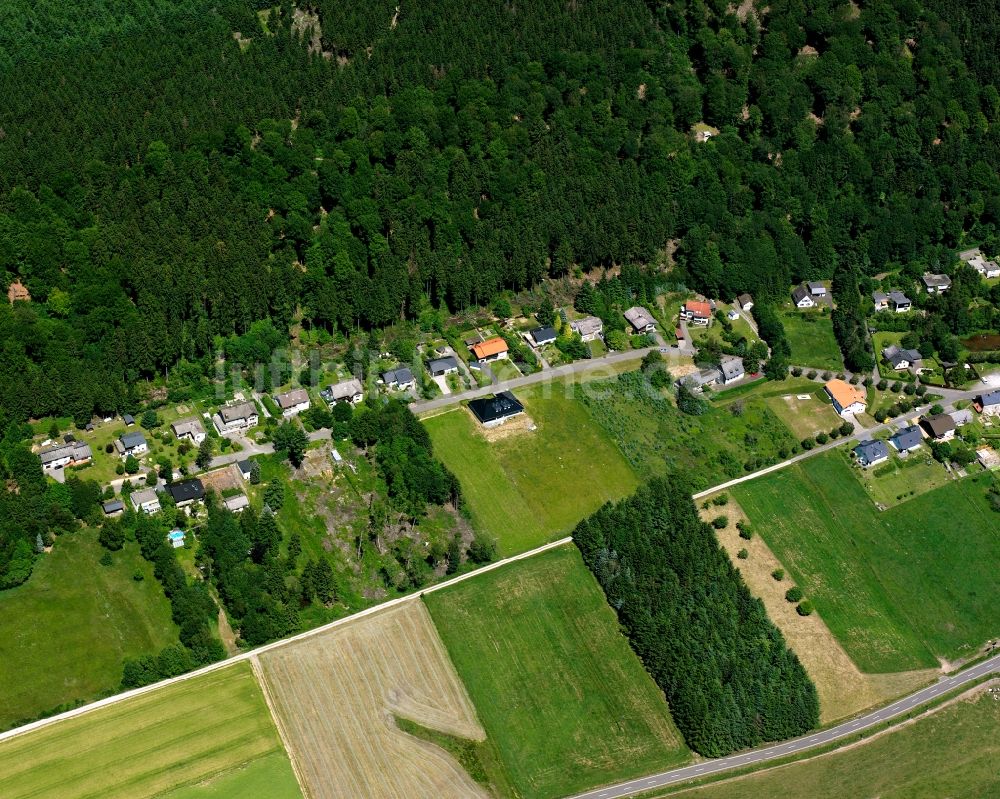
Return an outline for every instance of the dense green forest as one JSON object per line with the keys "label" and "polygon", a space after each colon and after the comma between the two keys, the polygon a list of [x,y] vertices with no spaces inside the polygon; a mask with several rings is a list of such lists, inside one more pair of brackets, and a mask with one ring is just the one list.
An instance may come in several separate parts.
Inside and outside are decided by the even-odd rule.
{"label": "dense green forest", "polygon": [[668,480],[655,479],[631,498],[604,507],[573,530],[573,538],[620,619],[631,644],[667,698],[674,719],[690,747],[704,756],[716,757],[766,742],[800,735],[818,724],[819,708],[815,686],[766,613],[760,600],[753,597],[717,542],[709,525],[701,521],[691,498],[690,486],[677,474]]}
{"label": "dense green forest", "polygon": [[[135,405],[138,379],[160,376],[184,359],[208,374],[211,354],[265,318],[281,332],[295,319],[336,332],[379,326],[415,313],[425,300],[453,310],[578,269],[649,262],[676,241],[677,281],[719,297],[747,290],[763,299],[783,297],[791,281],[851,271],[861,280],[900,264],[950,268],[953,249],[965,240],[996,245],[1000,192],[996,169],[1000,102],[988,56],[973,30],[995,22],[995,13],[973,14],[948,2],[941,11],[907,0],[863,4],[778,0],[741,18],[724,2],[473,3],[431,0],[394,12],[394,3],[313,2],[314,18],[291,6],[237,0],[202,0],[64,3],[15,1],[4,5],[0,50],[0,264],[6,285],[19,276],[33,300],[0,309],[0,405],[12,419],[67,413],[78,420]],[[847,356],[856,350],[856,323],[847,317],[837,327]],[[701,121],[721,130],[710,142],[696,142],[689,129]]]}

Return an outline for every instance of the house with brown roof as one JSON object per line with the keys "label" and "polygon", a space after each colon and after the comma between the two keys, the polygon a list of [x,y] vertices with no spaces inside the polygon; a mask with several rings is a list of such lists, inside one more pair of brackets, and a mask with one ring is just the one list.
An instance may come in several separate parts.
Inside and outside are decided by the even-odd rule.
{"label": "house with brown roof", "polygon": [[833,379],[826,383],[824,387],[838,414],[842,415],[862,413],[866,410],[866,396],[863,389],[840,379]]}
{"label": "house with brown roof", "polygon": [[496,336],[483,341],[477,342],[470,346],[470,350],[476,362],[485,363],[508,358],[509,354],[509,349],[505,340],[502,337]]}
{"label": "house with brown roof", "polygon": [[712,309],[710,303],[706,301],[687,301],[681,309],[680,316],[690,324],[701,326],[708,326],[712,319]]}
{"label": "house with brown roof", "polygon": [[580,319],[571,321],[570,326],[571,330],[581,336],[581,339],[585,342],[593,341],[603,336],[603,321],[599,318],[595,316],[587,316]]}
{"label": "house with brown roof", "polygon": [[273,394],[272,398],[281,410],[283,417],[288,418],[298,414],[309,409],[310,405],[310,401],[308,393],[306,389],[301,388],[282,393]]}
{"label": "house with brown roof", "polygon": [[921,425],[928,433],[930,437],[937,441],[947,441],[952,439],[955,435],[956,426],[954,419],[948,414],[943,413],[926,417],[921,421]]}
{"label": "house with brown roof", "polygon": [[631,326],[636,334],[646,333],[655,331],[655,321],[651,315],[646,309],[639,306],[633,306],[624,312],[624,316]]}

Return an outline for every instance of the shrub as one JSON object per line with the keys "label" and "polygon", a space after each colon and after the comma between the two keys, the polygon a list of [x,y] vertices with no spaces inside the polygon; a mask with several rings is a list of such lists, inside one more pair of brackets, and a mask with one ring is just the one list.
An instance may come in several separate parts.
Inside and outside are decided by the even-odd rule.
{"label": "shrub", "polygon": [[741,522],[737,526],[739,531],[739,535],[742,539],[747,540],[752,540],[753,532],[751,528]]}
{"label": "shrub", "polygon": [[927,391],[927,387],[922,384],[916,387],[916,392],[917,396],[921,396],[921,397],[925,395]]}
{"label": "shrub", "polygon": [[850,379],[849,378],[849,383],[853,385],[857,385],[860,381],[860,378],[856,375],[852,375]]}
{"label": "shrub", "polygon": [[811,615],[814,609],[812,603],[808,600],[804,600],[798,604],[796,608],[796,612],[801,616],[807,616]]}
{"label": "shrub", "polygon": [[869,376],[870,377],[866,377],[862,382],[862,385],[866,387],[866,388],[870,388],[873,384],[874,383],[873,379]]}
{"label": "shrub", "polygon": [[159,425],[159,419],[157,413],[151,409],[142,414],[140,421],[140,426],[147,430],[150,430]]}
{"label": "shrub", "polygon": [[829,436],[824,432],[820,432],[820,433],[816,435],[815,440],[817,444],[822,445],[826,444],[829,440]]}
{"label": "shrub", "polygon": [[793,603],[799,602],[803,596],[802,590],[798,586],[794,586],[787,590],[785,596],[786,601]]}
{"label": "shrub", "polygon": [[831,372],[826,370],[823,374],[823,379],[824,381],[828,381],[833,378],[831,377],[833,376]]}
{"label": "shrub", "polygon": [[105,445],[105,453],[110,454],[114,452],[114,447],[113,443],[110,442]]}
{"label": "shrub", "polygon": [[877,422],[881,423],[885,421],[887,417],[885,410],[879,409],[874,413],[874,417]]}
{"label": "shrub", "polygon": [[133,580],[137,582],[142,582],[144,579],[144,575],[141,570],[137,570],[133,574]]}
{"label": "shrub", "polygon": [[840,426],[831,429],[828,434],[829,438],[832,440],[836,439],[840,437]]}
{"label": "shrub", "polygon": [[155,486],[157,482],[157,475],[155,471],[151,470],[145,474],[145,482],[147,486]]}
{"label": "shrub", "polygon": [[807,375],[807,379],[814,380],[817,376],[817,372],[814,370],[810,370]]}
{"label": "shrub", "polygon": [[712,526],[716,529],[721,529],[725,528],[728,524],[728,517],[725,515],[719,515],[712,520]]}
{"label": "shrub", "polygon": [[136,474],[139,470],[139,462],[133,455],[129,455],[124,462],[124,470],[130,474]]}
{"label": "shrub", "polygon": [[814,446],[814,442],[812,438],[802,439],[801,445],[802,449],[807,451],[811,450]]}
{"label": "shrub", "polygon": [[742,560],[746,560],[749,555],[747,548],[743,548],[737,553],[737,557]]}
{"label": "shrub", "polygon": [[885,391],[888,385],[887,381],[885,379],[881,379],[876,386],[879,391]]}
{"label": "shrub", "polygon": [[125,474],[125,467],[123,463],[120,462],[116,465],[115,470],[116,474],[121,475]]}
{"label": "shrub", "polygon": [[904,393],[908,395],[914,395],[916,392],[916,386],[911,383],[907,383],[904,387]]}
{"label": "shrub", "polygon": [[777,568],[771,572],[772,578],[776,581],[782,581],[785,575],[785,571],[781,568]]}
{"label": "shrub", "polygon": [[728,504],[728,496],[725,494],[720,494],[712,499],[712,504],[716,506],[724,506]]}
{"label": "shrub", "polygon": [[938,403],[933,404],[928,412],[932,415],[935,415],[943,413],[944,409],[942,405]]}
{"label": "shrub", "polygon": [[902,389],[902,382],[897,381],[892,384],[891,389],[892,393],[899,393]]}
{"label": "shrub", "polygon": [[840,432],[842,436],[848,436],[852,434],[854,429],[850,423],[845,421],[840,427]]}

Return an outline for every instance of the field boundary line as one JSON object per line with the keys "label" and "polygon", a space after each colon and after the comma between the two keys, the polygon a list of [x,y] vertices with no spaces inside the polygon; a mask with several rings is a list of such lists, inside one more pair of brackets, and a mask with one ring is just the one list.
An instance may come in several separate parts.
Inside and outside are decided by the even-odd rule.
{"label": "field boundary line", "polygon": [[260,655],[315,636],[402,604],[420,599],[425,594],[444,589],[512,563],[532,557],[572,542],[572,537],[566,536],[531,550],[499,560],[416,592],[381,603],[288,638],[278,640],[172,678],[109,696],[56,715],[34,721],[16,728],[0,733],[0,743],[59,722],[68,720],[188,680],[231,667],[242,662],[247,662]]}
{"label": "field boundary line", "polygon": [[275,725],[281,743],[288,757],[300,790],[304,799],[310,799],[310,794],[300,772],[297,756],[291,745],[281,717],[277,710],[266,676],[260,664],[258,655],[254,654],[249,660],[252,672],[260,688],[269,712]]}

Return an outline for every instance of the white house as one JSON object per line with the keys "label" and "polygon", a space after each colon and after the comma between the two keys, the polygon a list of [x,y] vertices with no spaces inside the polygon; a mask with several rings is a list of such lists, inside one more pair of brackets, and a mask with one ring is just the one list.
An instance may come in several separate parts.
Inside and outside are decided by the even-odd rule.
{"label": "white house", "polygon": [[310,405],[309,395],[306,389],[300,388],[286,392],[272,395],[273,400],[278,406],[282,413],[282,417],[289,418],[309,409]]}
{"label": "white house", "polygon": [[586,342],[592,341],[602,337],[603,333],[603,321],[599,318],[595,316],[589,316],[570,322],[570,327],[572,331],[580,335],[582,340]]}
{"label": "white house", "polygon": [[437,377],[457,373],[459,369],[457,357],[448,355],[440,358],[433,359],[428,362],[428,370],[432,377]]}
{"label": "white house", "polygon": [[974,406],[983,416],[1000,416],[1000,390],[995,390],[985,394],[978,396],[974,402]]}
{"label": "white house", "polygon": [[679,316],[689,323],[697,326],[706,327],[711,323],[712,317],[712,307],[710,303],[706,301],[688,301],[682,306]]}
{"label": "white house", "polygon": [[623,315],[637,334],[652,332],[656,329],[655,321],[648,311],[644,308],[638,306],[634,306],[625,311]]}
{"label": "white house", "polygon": [[720,368],[723,383],[728,384],[742,379],[745,375],[744,363],[741,357],[733,356],[725,356],[721,359]]}
{"label": "white house", "polygon": [[897,289],[888,293],[888,304],[896,313],[901,313],[910,311],[912,307],[912,301],[904,294]]}
{"label": "white house", "polygon": [[958,258],[972,267],[984,278],[989,279],[1000,277],[1000,266],[995,261],[987,259],[978,247],[958,253]]}
{"label": "white house", "polygon": [[139,490],[133,491],[130,496],[130,501],[136,511],[150,514],[158,512],[161,508],[158,496],[155,490],[151,488],[145,488]]}
{"label": "white house", "polygon": [[816,297],[825,297],[827,294],[827,287],[821,282],[808,282],[807,284],[811,296]]}
{"label": "white house", "polygon": [[865,394],[864,390],[839,379],[834,379],[825,384],[825,390],[830,397],[837,413],[843,416],[850,414],[862,413],[866,410]]}
{"label": "white house", "polygon": [[136,432],[122,433],[115,441],[114,445],[120,457],[124,459],[130,456],[138,456],[148,452],[148,445],[146,440],[142,433]]}
{"label": "white house", "polygon": [[42,449],[38,454],[41,461],[42,468],[44,472],[54,471],[63,467],[79,465],[89,462],[92,458],[91,448],[85,442],[73,440],[65,443],[59,444]]}
{"label": "white house", "polygon": [[364,397],[363,385],[359,379],[355,378],[352,378],[330,386],[320,392],[321,396],[331,407],[336,404],[343,402],[355,405],[362,401]]}
{"label": "white house", "polygon": [[792,300],[797,308],[803,309],[815,307],[816,303],[807,287],[801,285],[792,290]]}
{"label": "white house", "polygon": [[170,425],[177,440],[186,439],[196,444],[200,444],[205,439],[206,433],[199,419],[194,418],[175,421]]}
{"label": "white house", "polygon": [[550,326],[545,326],[531,330],[528,334],[529,345],[536,349],[555,342],[557,338],[556,330]]}
{"label": "white house", "polygon": [[416,384],[415,378],[411,370],[407,367],[399,366],[391,370],[387,371],[382,374],[382,380],[387,388],[401,391],[415,388]]}
{"label": "white house", "polygon": [[227,405],[221,408],[214,418],[214,423],[219,433],[225,435],[243,431],[257,426],[259,422],[258,411],[255,404],[247,401]]}
{"label": "white house", "polygon": [[874,309],[876,312],[888,310],[889,304],[889,295],[881,291],[874,291],[872,294],[872,298],[874,305]]}
{"label": "white house", "polygon": [[738,296],[737,301],[738,305],[743,311],[747,312],[752,309],[754,304],[751,295],[745,293]]}
{"label": "white house", "polygon": [[948,276],[943,274],[925,273],[922,277],[922,281],[928,294],[941,294],[948,290],[951,286],[952,281]]}

